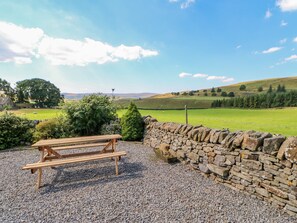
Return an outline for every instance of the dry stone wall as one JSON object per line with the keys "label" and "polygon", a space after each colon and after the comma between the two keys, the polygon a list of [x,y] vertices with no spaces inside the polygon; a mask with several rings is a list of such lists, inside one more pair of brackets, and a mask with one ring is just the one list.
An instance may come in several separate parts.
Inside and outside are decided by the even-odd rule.
{"label": "dry stone wall", "polygon": [[297,215],[297,137],[291,137],[287,138],[281,135],[275,135],[253,131],[245,131],[231,132],[227,130],[222,130],[212,129],[199,125],[200,126],[185,125],[174,123],[162,123],[149,116],[144,119],[146,125],[144,137],[144,144],[154,148],[160,148],[171,156],[176,158],[185,164],[189,164],[194,168],[217,181],[235,189],[243,191],[247,193],[265,200],[273,205],[283,209],[288,213],[293,215]]}

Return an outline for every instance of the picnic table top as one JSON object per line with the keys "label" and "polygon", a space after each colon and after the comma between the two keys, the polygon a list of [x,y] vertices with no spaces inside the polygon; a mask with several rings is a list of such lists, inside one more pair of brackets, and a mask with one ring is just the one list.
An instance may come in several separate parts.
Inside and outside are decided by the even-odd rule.
{"label": "picnic table top", "polygon": [[57,146],[61,145],[78,144],[89,143],[99,141],[117,139],[121,139],[122,137],[122,136],[118,134],[113,134],[115,135],[99,135],[95,136],[77,137],[67,138],[55,139],[41,140],[32,145],[32,147],[36,148],[40,147],[49,146]]}

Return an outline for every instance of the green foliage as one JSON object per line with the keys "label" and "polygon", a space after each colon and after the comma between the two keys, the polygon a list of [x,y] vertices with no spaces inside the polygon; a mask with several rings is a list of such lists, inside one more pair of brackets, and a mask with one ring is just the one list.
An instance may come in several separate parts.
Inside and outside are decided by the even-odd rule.
{"label": "green foliage", "polygon": [[0,150],[10,148],[16,146],[24,145],[32,142],[32,136],[34,128],[34,122],[24,118],[18,117],[11,113],[4,113],[4,114],[0,116]]}
{"label": "green foliage", "polygon": [[121,120],[122,132],[123,141],[124,140],[133,141],[142,139],[143,138],[144,124],[142,117],[135,104],[134,103],[130,103],[130,105],[127,111],[123,116]]}
{"label": "green foliage", "polygon": [[212,86],[211,93],[214,93],[215,92],[215,88],[213,87]]}
{"label": "green foliage", "polygon": [[227,92],[223,91],[221,94],[222,97],[227,97],[227,95],[228,97]]}
{"label": "green foliage", "polygon": [[121,127],[120,120],[118,119],[114,121],[112,121],[108,124],[104,124],[102,127],[101,132],[101,134],[105,135],[116,134],[121,134]]}
{"label": "green foliage", "polygon": [[60,116],[60,117],[40,122],[36,127],[36,130],[33,135],[34,141],[37,141],[43,139],[62,138],[74,136],[72,129],[72,127],[69,122],[64,116]]}
{"label": "green foliage", "polygon": [[246,89],[246,85],[241,85],[239,88],[240,91],[245,91]]}
{"label": "green foliage", "polygon": [[212,107],[226,107],[247,108],[265,108],[286,107],[296,107],[297,105],[297,91],[289,91],[291,92],[279,93],[274,92],[270,93],[262,94],[248,96],[244,97],[240,97],[229,99],[217,100],[212,103]]}
{"label": "green foliage", "polygon": [[14,100],[15,92],[13,88],[11,87],[10,83],[9,83],[5,80],[0,78],[0,91],[3,91],[5,95],[6,95],[12,99],[13,100]]}
{"label": "green foliage", "polygon": [[46,81],[42,79],[36,78],[32,78],[34,79],[29,79],[17,82],[16,91],[18,102],[21,103],[27,102],[27,103],[31,102],[35,104],[36,106],[41,108],[48,107],[53,107],[58,105],[62,98],[60,91],[56,86],[48,81]]}
{"label": "green foliage", "polygon": [[217,92],[219,93],[223,91],[222,90],[221,88],[217,88]]}
{"label": "green foliage", "polygon": [[216,96],[218,95],[214,92],[210,95],[212,96]]}
{"label": "green foliage", "polygon": [[272,93],[273,91],[272,85],[270,85],[268,90],[267,93]]}
{"label": "green foliage", "polygon": [[190,91],[189,94],[189,96],[193,96],[195,91]]}
{"label": "green foliage", "polygon": [[263,91],[263,87],[261,86],[260,87],[259,86],[257,90],[259,91],[257,92],[262,92]]}
{"label": "green foliage", "polygon": [[234,92],[229,92],[228,95],[228,97],[235,97],[235,96]]}
{"label": "green foliage", "polygon": [[79,101],[71,102],[65,104],[64,110],[75,133],[83,136],[86,135],[93,135],[100,134],[101,132],[102,125],[109,123],[117,117],[116,113],[116,109],[109,97],[98,94],[93,94],[85,97]]}

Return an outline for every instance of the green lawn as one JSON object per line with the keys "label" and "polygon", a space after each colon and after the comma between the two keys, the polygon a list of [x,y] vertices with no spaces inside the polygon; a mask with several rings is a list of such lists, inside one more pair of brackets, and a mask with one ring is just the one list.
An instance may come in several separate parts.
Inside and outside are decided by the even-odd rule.
{"label": "green lawn", "polygon": [[[284,109],[277,109],[255,110],[231,109],[210,109],[190,110],[188,111],[189,117],[189,123],[193,125],[197,125],[201,124],[208,127],[220,129],[227,128],[232,131],[241,130],[255,130],[263,132],[267,132],[289,136],[297,136],[297,108],[286,108]],[[158,119],[158,121],[165,122],[174,122],[185,123],[185,112],[176,110],[166,110],[162,111],[150,110],[141,110],[141,115],[150,115]],[[122,115],[123,111],[118,114]]]}
{"label": "green lawn", "polygon": [[[297,108],[286,108],[284,109],[270,109],[256,110],[234,109],[202,109],[188,110],[189,118],[189,123],[193,125],[197,125],[201,124],[208,127],[220,129],[224,128],[228,128],[232,131],[241,130],[255,130],[265,132],[269,132],[277,134],[282,134],[288,136],[297,136]],[[140,110],[142,115],[150,115],[158,119],[158,121],[165,122],[172,122],[185,123],[185,112],[182,110]],[[11,111],[20,116],[33,120],[39,120],[50,119],[62,114],[62,111],[57,109],[19,109],[21,110]],[[126,110],[120,110],[117,114],[121,117]]]}
{"label": "green lawn", "polygon": [[63,113],[62,112],[62,111],[58,109],[22,109],[18,110],[15,110],[9,111],[19,116],[27,118],[31,120],[40,120],[51,119],[56,117]]}

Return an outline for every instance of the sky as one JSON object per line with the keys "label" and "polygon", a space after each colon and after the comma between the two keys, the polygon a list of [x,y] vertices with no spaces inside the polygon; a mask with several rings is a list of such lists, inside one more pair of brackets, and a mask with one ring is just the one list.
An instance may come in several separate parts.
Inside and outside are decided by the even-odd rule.
{"label": "sky", "polygon": [[110,93],[114,87],[116,93],[134,93],[147,92],[160,93],[216,87],[245,81],[281,77],[297,76],[297,0],[152,0],[28,0],[24,1],[14,0],[0,0],[0,78],[7,80],[14,86],[17,81],[33,78],[41,78],[52,82],[64,92],[73,93],[95,93],[99,92]]}

